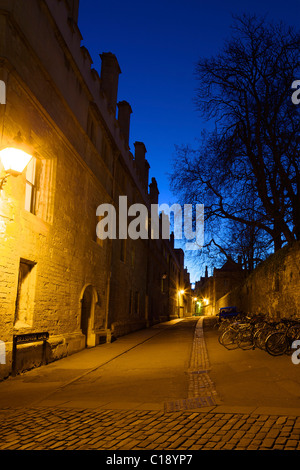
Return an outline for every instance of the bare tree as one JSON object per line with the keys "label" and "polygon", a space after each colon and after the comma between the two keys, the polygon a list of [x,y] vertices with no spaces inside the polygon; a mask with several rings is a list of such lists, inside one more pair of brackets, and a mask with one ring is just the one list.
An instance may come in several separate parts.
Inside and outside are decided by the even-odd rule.
{"label": "bare tree", "polygon": [[275,251],[283,245],[300,239],[300,166],[299,162],[300,148],[300,120],[299,109],[291,101],[291,85],[300,74],[300,36],[298,32],[282,24],[267,23],[265,19],[245,15],[235,19],[231,37],[216,57],[199,60],[196,70],[199,86],[196,96],[196,103],[203,116],[215,123],[213,131],[202,134],[199,148],[178,147],[171,179],[172,188],[182,199],[205,204],[205,215],[206,227],[212,233],[220,221],[227,227],[229,221],[235,224],[236,239],[246,235],[246,228],[254,246],[262,239],[265,246],[272,242]]}

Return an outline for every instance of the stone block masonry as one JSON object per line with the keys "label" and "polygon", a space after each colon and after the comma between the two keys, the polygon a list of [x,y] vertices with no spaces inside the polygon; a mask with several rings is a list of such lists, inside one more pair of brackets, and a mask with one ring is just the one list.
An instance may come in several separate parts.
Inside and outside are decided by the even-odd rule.
{"label": "stone block masonry", "polygon": [[0,450],[129,450],[133,451],[146,450],[184,451],[219,450],[300,450],[300,416],[267,415],[236,413],[219,413],[212,411],[182,411],[165,413],[160,411],[138,410],[103,410],[70,409],[65,407],[55,408],[33,407],[20,410],[0,410],[2,426]]}
{"label": "stone block masonry", "polygon": [[216,306],[216,312],[220,308],[232,305],[236,305],[238,309],[247,313],[264,313],[273,319],[278,319],[282,317],[298,317],[300,313],[300,242],[296,242],[291,246],[287,246],[272,255],[265,261],[260,264],[240,285],[217,301]]}
{"label": "stone block masonry", "polygon": [[[132,203],[150,204],[151,196],[148,192],[148,176],[149,164],[145,157],[146,148],[143,143],[136,142],[136,156],[131,153],[128,142],[130,126],[130,105],[123,103],[119,108],[120,116],[116,117],[118,82],[120,70],[117,59],[112,53],[101,53],[101,74],[93,68],[91,58],[86,48],[80,45],[82,38],[77,25],[78,1],[32,0],[29,7],[23,0],[11,0],[3,3],[0,13],[0,81],[5,81],[6,105],[0,103],[1,148],[16,147],[29,153],[33,158],[21,175],[8,177],[0,195],[0,339],[5,345],[6,353],[5,364],[0,363],[0,379],[6,378],[11,372],[13,335],[28,333],[48,332],[47,361],[53,361],[87,347],[92,347],[111,338],[152,324],[164,316],[179,315],[174,306],[171,313],[168,307],[169,292],[167,282],[161,283],[173,263],[173,273],[179,280],[179,274],[184,268],[183,258],[180,262],[173,247],[167,243],[157,249],[154,262],[153,247],[143,240],[125,240],[98,240],[96,234],[97,219],[96,210],[100,204],[114,204],[117,210],[119,195],[127,195]],[[18,368],[21,372],[40,364],[40,344],[19,347]],[[160,313],[161,299],[166,303]],[[1,178],[5,167],[0,163]],[[149,272],[153,273],[153,284],[149,278]],[[177,291],[180,287],[179,282],[173,287]]]}
{"label": "stone block masonry", "polygon": [[165,411],[168,412],[186,410],[210,406],[215,406],[219,400],[215,386],[209,375],[210,365],[204,335],[203,328],[204,316],[197,321],[195,331],[189,367],[187,372],[189,380],[188,381],[188,398],[165,403]]}

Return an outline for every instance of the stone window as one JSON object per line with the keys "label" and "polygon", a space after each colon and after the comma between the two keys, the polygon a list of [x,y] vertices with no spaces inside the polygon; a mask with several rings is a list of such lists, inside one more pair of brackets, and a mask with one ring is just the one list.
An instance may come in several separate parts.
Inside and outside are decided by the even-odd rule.
{"label": "stone window", "polygon": [[140,305],[140,294],[137,290],[135,293],[134,306],[134,311],[136,315],[139,315]]}
{"label": "stone window", "polygon": [[24,206],[25,210],[33,214],[47,222],[51,223],[53,218],[53,171],[55,163],[53,159],[49,159],[33,157],[27,167],[26,172],[25,202]]}
{"label": "stone window", "polygon": [[107,166],[110,171],[112,171],[112,151],[107,138],[103,135],[102,140],[101,151],[101,155],[103,160]]}
{"label": "stone window", "polygon": [[166,293],[167,281],[165,274],[162,274],[161,277],[161,293]]}
{"label": "stone window", "polygon": [[30,212],[36,215],[37,205],[37,188],[39,177],[40,166],[37,158],[33,157],[29,163],[27,167],[26,174],[26,181],[25,204],[25,209]]}
{"label": "stone window", "polygon": [[35,263],[27,260],[22,259],[20,260],[19,269],[18,282],[16,303],[15,314],[15,327],[28,327],[32,326],[33,318],[34,297],[35,291]]}
{"label": "stone window", "polygon": [[129,295],[129,308],[128,312],[130,316],[132,313],[132,306],[133,294],[132,290],[130,290]]}
{"label": "stone window", "polygon": [[88,114],[87,125],[87,133],[91,141],[95,146],[96,144],[96,137],[95,124],[93,119],[91,115],[91,113]]}

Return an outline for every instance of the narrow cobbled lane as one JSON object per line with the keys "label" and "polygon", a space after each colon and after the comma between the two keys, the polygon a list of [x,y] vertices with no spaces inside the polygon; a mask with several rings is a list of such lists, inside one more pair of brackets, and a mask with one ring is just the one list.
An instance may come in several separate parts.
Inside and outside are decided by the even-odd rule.
{"label": "narrow cobbled lane", "polygon": [[[138,344],[140,340],[135,336],[136,346],[128,348],[133,354],[134,348],[138,357],[142,347],[151,347],[151,341],[155,342],[157,347],[169,337],[169,342],[165,346],[173,357],[175,366],[169,375],[173,380],[169,389],[159,397],[168,399],[161,402],[146,403],[149,397],[144,394],[143,401],[137,401],[135,408],[132,402],[125,399],[117,406],[116,402],[111,407],[106,403],[107,397],[102,401],[90,401],[87,396],[84,401],[78,399],[89,382],[90,392],[93,384],[98,386],[105,374],[101,366],[95,367],[68,385],[54,390],[39,401],[23,407],[6,406],[0,410],[1,424],[0,450],[55,450],[158,451],[178,451],[182,452],[204,450],[295,450],[300,448],[300,416],[293,415],[245,413],[227,412],[220,412],[218,391],[210,376],[210,364],[203,331],[203,320],[188,319],[166,328]],[[125,376],[118,367],[129,353],[123,352],[120,356],[121,362],[111,359],[110,366],[115,368],[117,377]],[[177,371],[178,377],[185,378],[181,384],[174,386],[176,376],[175,371],[178,364],[182,364],[182,370]],[[35,372],[22,375],[25,380],[37,378],[39,373]],[[163,367],[157,369],[164,374],[168,363],[162,361]],[[40,373],[46,382],[45,367]],[[139,368],[137,361],[132,369],[136,372]],[[183,344],[177,349],[179,337]],[[153,357],[152,366],[159,357]],[[6,388],[0,385],[0,394]],[[76,386],[79,396],[75,398]],[[20,387],[20,380],[14,383]],[[66,367],[66,363],[60,367]]]}

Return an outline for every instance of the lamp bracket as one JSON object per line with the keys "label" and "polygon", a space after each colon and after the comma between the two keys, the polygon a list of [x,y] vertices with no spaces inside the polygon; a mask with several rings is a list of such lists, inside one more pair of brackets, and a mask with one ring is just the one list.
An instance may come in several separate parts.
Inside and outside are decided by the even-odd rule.
{"label": "lamp bracket", "polygon": [[7,180],[8,176],[11,176],[8,174],[4,176],[5,177],[0,178],[0,191],[2,190]]}

